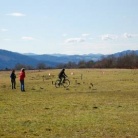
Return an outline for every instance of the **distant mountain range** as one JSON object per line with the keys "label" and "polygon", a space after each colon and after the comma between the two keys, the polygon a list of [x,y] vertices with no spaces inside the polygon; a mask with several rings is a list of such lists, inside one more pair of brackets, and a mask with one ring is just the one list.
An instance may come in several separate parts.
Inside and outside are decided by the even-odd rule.
{"label": "distant mountain range", "polygon": [[[78,55],[74,55],[56,54],[47,54],[39,55],[32,53],[27,53],[23,54],[14,52],[1,49],[0,50],[0,69],[10,68],[14,68],[16,64],[23,64],[28,65],[34,67],[38,65],[39,63],[43,63],[50,67],[54,67],[58,65],[59,64],[64,64],[69,62],[73,62],[77,63],[82,60],[87,61],[94,60],[92,61],[97,61],[104,57],[109,56],[110,55],[96,54],[90,54]],[[138,50],[133,51],[131,50],[127,50],[125,51],[124,51],[112,54],[113,56],[118,57],[123,55],[128,54],[132,52],[136,53],[138,56]]]}

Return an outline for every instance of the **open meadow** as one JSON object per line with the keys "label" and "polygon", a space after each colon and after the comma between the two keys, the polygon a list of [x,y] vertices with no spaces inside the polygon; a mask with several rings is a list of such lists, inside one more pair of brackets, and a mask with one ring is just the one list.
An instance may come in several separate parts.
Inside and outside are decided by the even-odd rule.
{"label": "open meadow", "polygon": [[17,77],[16,80],[16,89],[11,89],[10,75],[11,71],[1,71],[0,74],[0,138],[109,138],[113,137],[118,138],[138,138],[138,70],[118,69],[66,69],[66,73],[70,81],[70,85],[67,89],[62,86],[59,88],[55,88],[54,83],[58,78],[57,76],[60,70],[56,69],[49,70],[26,70],[25,87],[26,92],[20,92],[19,74],[19,70],[15,72]]}

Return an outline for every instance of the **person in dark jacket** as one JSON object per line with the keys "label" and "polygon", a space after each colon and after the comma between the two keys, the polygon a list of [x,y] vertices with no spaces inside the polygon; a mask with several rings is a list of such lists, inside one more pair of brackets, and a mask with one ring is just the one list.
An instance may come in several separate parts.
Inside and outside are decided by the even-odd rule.
{"label": "person in dark jacket", "polygon": [[12,89],[16,89],[16,79],[15,70],[12,70],[10,77],[11,79]]}
{"label": "person in dark jacket", "polygon": [[67,76],[65,73],[65,69],[63,68],[60,72],[58,76],[60,80],[60,84],[62,80],[63,84],[65,80],[65,79]]}

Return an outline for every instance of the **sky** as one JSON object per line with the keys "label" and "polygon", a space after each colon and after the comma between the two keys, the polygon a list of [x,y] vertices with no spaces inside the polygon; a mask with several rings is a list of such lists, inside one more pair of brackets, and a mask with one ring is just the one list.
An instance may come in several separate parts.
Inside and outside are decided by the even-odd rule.
{"label": "sky", "polygon": [[22,53],[49,54],[66,54],[70,55],[79,54],[79,55],[92,53],[95,54],[111,54],[122,51],[127,50],[138,50],[138,0],[0,0],[0,49],[3,49],[15,52]]}

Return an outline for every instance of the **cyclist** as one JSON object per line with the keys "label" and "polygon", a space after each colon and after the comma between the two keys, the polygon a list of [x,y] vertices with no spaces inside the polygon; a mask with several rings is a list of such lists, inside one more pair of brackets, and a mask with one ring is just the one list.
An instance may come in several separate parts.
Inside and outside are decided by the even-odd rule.
{"label": "cyclist", "polygon": [[[60,72],[58,76],[60,80],[60,83],[61,83],[61,81],[64,83],[65,82],[65,78],[68,76],[65,74],[65,69],[63,68]],[[63,81],[62,80],[63,80]]]}

